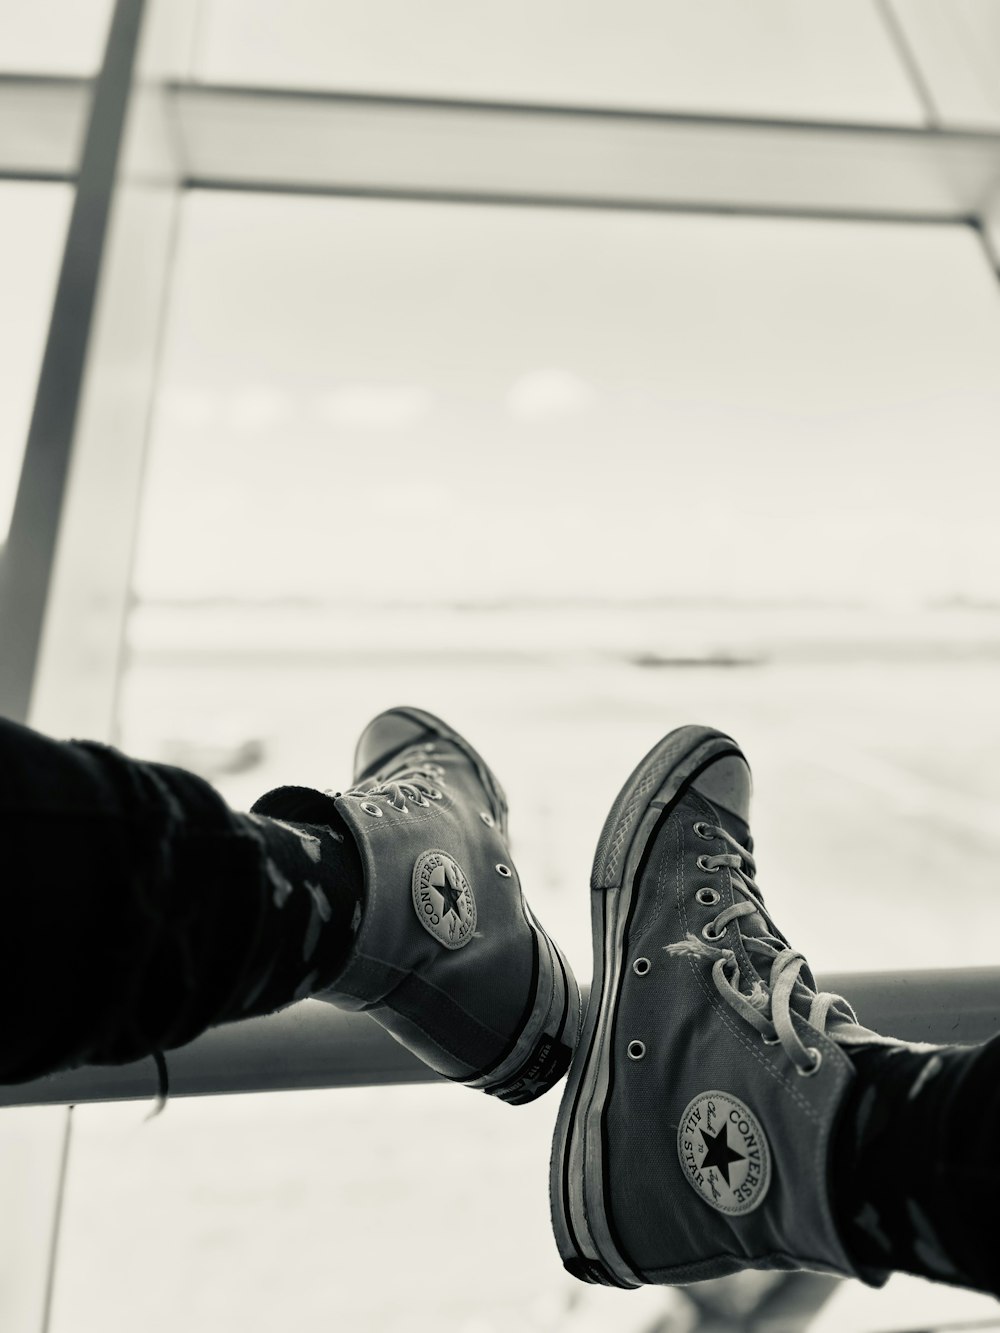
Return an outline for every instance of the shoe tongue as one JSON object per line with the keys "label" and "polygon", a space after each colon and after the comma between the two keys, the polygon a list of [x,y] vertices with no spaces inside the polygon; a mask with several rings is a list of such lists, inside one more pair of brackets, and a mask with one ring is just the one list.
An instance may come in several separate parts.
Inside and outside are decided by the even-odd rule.
{"label": "shoe tongue", "polygon": [[395,758],[418,742],[432,740],[432,733],[418,720],[410,717],[400,710],[393,710],[379,716],[367,727],[359,740],[355,756],[354,778],[356,782],[366,776],[391,766]]}
{"label": "shoe tongue", "polygon": [[[700,773],[692,786],[714,807],[720,826],[743,848],[752,855],[753,845],[749,827],[752,781],[749,767],[741,754],[731,753],[722,756]],[[774,935],[772,928],[759,912],[740,918],[739,928],[742,935],[761,937]],[[769,969],[763,959],[755,954],[755,964],[766,973]]]}
{"label": "shoe tongue", "polygon": [[[752,781],[749,767],[741,754],[729,754],[721,757],[702,772],[693,783],[694,788],[711,803],[717,814],[719,824],[742,847],[752,854],[753,842],[749,827]],[[739,918],[739,932],[746,937],[767,938],[788,945],[777,927],[769,923],[759,911]],[[807,992],[816,992],[816,981],[807,963],[798,974],[806,993],[797,986],[792,998],[792,1008],[807,1018],[811,997]],[[754,951],[752,957],[754,966],[766,984],[770,984],[771,963],[764,954]],[[757,898],[764,905],[764,895],[757,890]]]}
{"label": "shoe tongue", "polygon": [[717,812],[721,826],[743,847],[752,852],[749,823],[752,783],[749,767],[741,754],[731,753],[721,756],[700,773],[693,783],[694,789],[712,804]]}
{"label": "shoe tongue", "polygon": [[748,824],[736,814],[717,804],[715,808],[719,817],[719,825],[745,849],[752,854],[753,850],[753,843]]}

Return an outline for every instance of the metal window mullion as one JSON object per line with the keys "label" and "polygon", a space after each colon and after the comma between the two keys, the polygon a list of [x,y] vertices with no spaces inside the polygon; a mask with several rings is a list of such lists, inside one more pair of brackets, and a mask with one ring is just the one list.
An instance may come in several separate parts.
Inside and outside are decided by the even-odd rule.
{"label": "metal window mullion", "polygon": [[[111,739],[141,474],[180,188],[176,158],[165,130],[163,81],[187,70],[163,67],[161,46],[192,17],[183,0],[116,0],[102,66],[94,82],[76,187],[7,545],[0,558],[0,712],[50,732]],[[62,1202],[70,1161],[68,1112],[64,1113],[57,1147],[52,1119],[36,1111],[30,1121],[6,1121],[0,1141],[5,1159],[24,1160],[17,1134],[31,1139],[30,1168],[19,1167],[5,1201],[23,1260],[0,1299],[3,1333],[46,1333],[58,1294],[56,1265]],[[90,86],[14,87],[6,80],[0,99],[52,95],[54,111],[40,140],[48,171],[71,168],[75,127]],[[0,149],[12,142],[9,134],[0,135]]]}
{"label": "metal window mullion", "polygon": [[60,523],[111,214],[137,47],[145,0],[118,0],[112,19],[103,65],[95,83],[73,204],[8,539],[0,565],[0,632],[4,641],[0,660],[0,714],[22,721],[28,718]]}

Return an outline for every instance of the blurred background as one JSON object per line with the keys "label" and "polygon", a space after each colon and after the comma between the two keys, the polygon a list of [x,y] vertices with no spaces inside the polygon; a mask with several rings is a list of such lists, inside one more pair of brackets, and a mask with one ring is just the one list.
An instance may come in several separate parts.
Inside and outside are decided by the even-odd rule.
{"label": "blurred background", "polygon": [[[118,0],[0,1],[0,543],[0,705],[54,735],[94,736],[204,774],[239,808],[277,783],[345,786],[356,736],[373,712],[407,702],[441,713],[482,749],[509,792],[517,864],[532,901],[583,977],[589,976],[588,863],[609,803],[640,756],[670,727],[704,721],[735,734],[754,764],[760,881],[783,928],[819,971],[993,965],[1000,915],[994,868],[1000,848],[1000,531],[1000,301],[996,213],[1000,175],[1000,9],[993,0],[576,0],[365,0]],[[69,1155],[63,1109],[5,1110],[0,1117],[0,1325],[6,1333],[206,1333],[345,1326],[381,1333],[729,1329],[889,1330],[1000,1327],[994,1301],[897,1276],[878,1294],[851,1283],[757,1275],[680,1290],[595,1291],[564,1276],[549,1232],[546,1172],[555,1094],[520,1112],[437,1085],[177,1100],[151,1124],[137,1104],[77,1107]]]}

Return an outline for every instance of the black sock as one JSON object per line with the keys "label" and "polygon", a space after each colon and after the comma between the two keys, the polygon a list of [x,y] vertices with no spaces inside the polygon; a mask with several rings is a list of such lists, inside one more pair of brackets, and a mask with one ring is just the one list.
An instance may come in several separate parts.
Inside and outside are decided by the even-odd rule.
{"label": "black sock", "polygon": [[[160,907],[150,938],[158,941],[147,956],[134,990],[129,1023],[112,1029],[89,1057],[94,1063],[122,1063],[153,1049],[168,1050],[188,1043],[207,1028],[238,1019],[267,1014],[332,985],[346,959],[360,915],[363,896],[363,874],[357,846],[335,810],[314,811],[324,822],[309,823],[262,815],[255,806],[255,814],[229,816],[245,835],[215,848],[210,841],[195,844],[202,879],[211,878],[213,857],[219,856],[217,892],[185,898],[180,894]],[[236,864],[236,841],[243,843],[243,869]],[[268,795],[256,804],[278,809]],[[175,878],[184,880],[183,866],[176,866]]]}
{"label": "black sock", "polygon": [[1000,1270],[995,1202],[1000,1184],[1000,1036],[983,1046],[943,1048],[934,1052],[874,1046],[849,1052],[858,1073],[841,1116],[833,1157],[834,1208],[844,1245],[860,1266],[875,1270],[897,1270],[1000,1295]]}
{"label": "black sock", "polygon": [[244,1012],[266,1012],[272,996],[284,994],[283,1004],[330,986],[346,961],[361,914],[364,897],[364,877],[359,853],[348,825],[343,821],[331,797],[310,788],[283,786],[267,793],[255,802],[248,817],[265,840],[272,901],[282,915],[283,945],[275,951],[272,975]]}

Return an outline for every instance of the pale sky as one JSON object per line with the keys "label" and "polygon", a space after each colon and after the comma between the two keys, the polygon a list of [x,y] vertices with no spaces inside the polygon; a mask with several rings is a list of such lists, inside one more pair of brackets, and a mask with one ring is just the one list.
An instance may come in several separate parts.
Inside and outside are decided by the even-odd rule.
{"label": "pale sky", "polygon": [[972,232],[959,229],[199,194],[186,200],[136,578],[141,594],[443,599],[562,594],[854,598],[908,602],[956,594],[995,597],[1000,550],[993,513],[1000,470],[1000,291]]}

